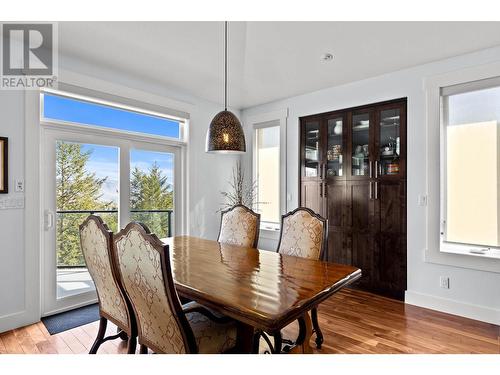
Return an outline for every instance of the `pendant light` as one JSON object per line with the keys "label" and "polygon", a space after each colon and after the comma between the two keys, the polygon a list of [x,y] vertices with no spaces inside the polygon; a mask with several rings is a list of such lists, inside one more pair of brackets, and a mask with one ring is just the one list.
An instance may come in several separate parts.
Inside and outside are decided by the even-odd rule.
{"label": "pendant light", "polygon": [[217,114],[212,120],[209,126],[206,139],[206,147],[205,151],[209,153],[243,153],[246,151],[245,136],[239,119],[231,112],[227,110],[227,40],[228,33],[227,28],[228,24],[226,20],[225,25],[225,43],[224,47],[225,59],[225,79],[224,102],[225,109]]}

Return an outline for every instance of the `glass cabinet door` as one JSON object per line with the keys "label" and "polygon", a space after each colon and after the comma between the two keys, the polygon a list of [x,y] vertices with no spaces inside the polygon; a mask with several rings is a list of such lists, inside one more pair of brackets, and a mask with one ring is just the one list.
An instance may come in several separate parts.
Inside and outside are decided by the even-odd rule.
{"label": "glass cabinet door", "polygon": [[319,173],[321,157],[320,152],[320,122],[318,121],[305,122],[304,147],[304,177],[318,177]]}
{"label": "glass cabinet door", "polygon": [[379,143],[377,170],[378,175],[398,175],[400,171],[400,162],[401,144],[400,140],[401,116],[400,109],[398,108],[380,110],[379,125]]}
{"label": "glass cabinet door", "polygon": [[326,155],[327,161],[326,176],[329,177],[343,176],[343,144],[342,139],[343,130],[344,126],[342,117],[336,117],[328,120],[327,127],[327,132],[328,136],[327,141],[327,150]]}
{"label": "glass cabinet door", "polygon": [[370,130],[370,113],[362,113],[360,114],[353,114],[352,119],[352,153],[351,176],[368,176],[369,172]]}

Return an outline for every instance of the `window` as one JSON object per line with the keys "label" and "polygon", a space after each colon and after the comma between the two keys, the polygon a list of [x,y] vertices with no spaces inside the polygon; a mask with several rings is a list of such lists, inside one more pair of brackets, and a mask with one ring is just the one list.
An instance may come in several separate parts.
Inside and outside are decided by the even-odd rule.
{"label": "window", "polygon": [[174,119],[153,114],[148,110],[129,106],[66,93],[62,95],[43,92],[40,103],[43,104],[40,122],[42,129],[42,185],[44,221],[46,226],[43,232],[44,254],[44,313],[59,311],[77,303],[89,303],[95,300],[94,287],[84,261],[79,244],[79,226],[90,213],[101,216],[112,231],[117,231],[131,221],[140,221],[161,239],[185,232],[183,162],[186,150],[185,143],[180,141],[186,119]]}
{"label": "window", "polygon": [[500,79],[491,79],[446,87],[441,89],[441,103],[442,107],[441,122],[442,129],[441,148],[442,161],[441,168],[441,185],[442,191],[441,214],[441,247],[443,251],[463,253],[496,253],[500,243],[500,201],[499,197],[500,177]]}
{"label": "window", "polygon": [[275,121],[255,128],[255,172],[257,188],[257,196],[258,208],[261,215],[261,221],[264,223],[280,223],[280,128],[279,121]]}
{"label": "window", "polygon": [[181,121],[157,115],[115,107],[111,105],[104,105],[88,100],[81,100],[69,97],[45,93],[43,95],[43,118],[47,120],[55,120],[101,127],[123,131],[141,133],[178,139],[181,139]]}

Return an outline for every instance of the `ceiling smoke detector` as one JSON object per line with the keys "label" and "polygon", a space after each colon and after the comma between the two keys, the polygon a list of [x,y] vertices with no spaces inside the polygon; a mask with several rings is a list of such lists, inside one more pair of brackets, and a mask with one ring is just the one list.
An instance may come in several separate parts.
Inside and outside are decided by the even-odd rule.
{"label": "ceiling smoke detector", "polygon": [[332,61],[334,57],[333,56],[331,53],[325,53],[321,56],[321,60],[326,62],[331,61]]}

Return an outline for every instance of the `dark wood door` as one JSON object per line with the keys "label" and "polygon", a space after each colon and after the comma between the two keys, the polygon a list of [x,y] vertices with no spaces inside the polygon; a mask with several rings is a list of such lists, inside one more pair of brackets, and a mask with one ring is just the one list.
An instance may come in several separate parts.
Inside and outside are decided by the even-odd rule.
{"label": "dark wood door", "polygon": [[346,181],[346,194],[345,239],[346,247],[351,251],[351,264],[361,268],[363,275],[357,286],[369,287],[373,280],[373,263],[374,231],[373,219],[374,207],[374,200],[371,199],[372,193],[372,183],[368,180],[359,180],[355,181]]}
{"label": "dark wood door", "polygon": [[328,218],[328,248],[324,260],[332,262],[350,265],[352,261],[352,253],[350,247],[347,246],[346,239],[347,238],[345,229],[346,217],[346,207],[347,185],[346,181],[329,181],[326,187],[326,214]]}
{"label": "dark wood door", "polygon": [[376,183],[374,191],[375,213],[374,227],[375,231],[374,238],[374,248],[373,265],[374,275],[373,286],[376,291],[393,298],[403,299],[406,288],[406,261],[407,257],[406,248],[406,183],[404,180],[396,181],[381,180]]}
{"label": "dark wood door", "polygon": [[318,180],[312,180],[308,181],[303,181],[301,184],[301,206],[306,207],[323,216],[325,216],[324,211],[323,188],[324,187],[323,183]]}

